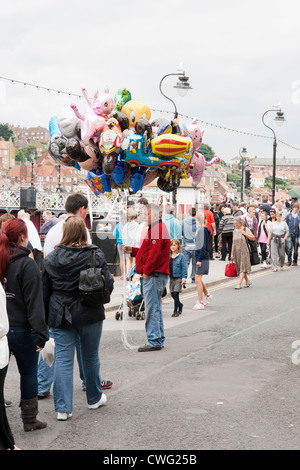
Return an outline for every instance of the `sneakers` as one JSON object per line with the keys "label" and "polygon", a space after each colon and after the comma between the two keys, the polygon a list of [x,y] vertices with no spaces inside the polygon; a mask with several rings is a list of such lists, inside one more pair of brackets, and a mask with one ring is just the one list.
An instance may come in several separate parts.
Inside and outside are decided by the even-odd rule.
{"label": "sneakers", "polygon": [[208,294],[206,295],[207,296],[203,295],[203,303],[207,303],[207,304],[211,301],[213,297],[212,294]]}
{"label": "sneakers", "polygon": [[102,392],[101,398],[98,402],[92,405],[88,405],[88,408],[91,409],[96,409],[103,405],[107,402],[107,398],[105,394],[103,393]]}
{"label": "sneakers", "polygon": [[[101,385],[101,389],[103,390],[110,389],[112,387],[113,383],[111,381],[107,380],[108,381],[102,380]],[[82,385],[82,391],[86,391],[86,386],[84,385]]]}
{"label": "sneakers", "polygon": [[206,306],[202,301],[200,302],[198,301],[192,309],[195,310],[205,309],[203,308]]}
{"label": "sneakers", "polygon": [[50,396],[50,391],[44,391],[46,392],[42,392],[38,393],[38,399],[42,399],[46,398]]}
{"label": "sneakers", "polygon": [[101,388],[102,390],[109,389],[112,387],[113,383],[111,381],[107,380],[108,381],[103,380],[101,383]]}
{"label": "sneakers", "polygon": [[67,419],[72,417],[72,413],[63,412],[65,413],[58,412],[57,415],[57,420],[62,421],[66,421]]}

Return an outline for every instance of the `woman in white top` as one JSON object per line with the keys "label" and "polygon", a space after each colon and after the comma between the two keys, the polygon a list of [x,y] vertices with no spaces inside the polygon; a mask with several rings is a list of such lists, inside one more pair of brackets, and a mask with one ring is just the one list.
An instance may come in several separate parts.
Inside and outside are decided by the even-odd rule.
{"label": "woman in white top", "polygon": [[[122,235],[123,245],[133,247],[139,247],[140,235],[140,226],[137,220],[137,214],[133,208],[129,208],[127,212],[127,222],[124,226],[122,231]],[[126,257],[126,278],[129,278],[130,272],[133,267],[135,263],[135,258],[132,258],[129,253]]]}
{"label": "woman in white top", "polygon": [[4,397],[4,384],[9,362],[9,351],[7,339],[6,335],[7,335],[9,329],[9,325],[6,307],[6,298],[4,290],[0,282],[0,450],[14,450],[15,448],[14,439],[10,429],[6,414],[5,404]]}
{"label": "woman in white top", "polygon": [[288,226],[286,222],[282,221],[282,213],[277,211],[276,218],[276,222],[272,222],[270,228],[268,236],[267,246],[271,246],[271,256],[272,270],[274,271],[283,270],[284,261],[285,257],[285,241],[289,234]]}

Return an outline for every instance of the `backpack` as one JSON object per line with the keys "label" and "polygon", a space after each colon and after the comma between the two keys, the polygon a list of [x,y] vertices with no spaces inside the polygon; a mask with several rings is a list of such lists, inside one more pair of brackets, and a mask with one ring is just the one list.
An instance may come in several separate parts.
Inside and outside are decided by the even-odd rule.
{"label": "backpack", "polygon": [[92,251],[90,267],[84,270],[80,271],[79,284],[80,299],[81,303],[87,306],[93,307],[97,307],[110,302],[110,293],[106,285],[104,275],[101,268],[95,268],[95,250],[93,249]]}

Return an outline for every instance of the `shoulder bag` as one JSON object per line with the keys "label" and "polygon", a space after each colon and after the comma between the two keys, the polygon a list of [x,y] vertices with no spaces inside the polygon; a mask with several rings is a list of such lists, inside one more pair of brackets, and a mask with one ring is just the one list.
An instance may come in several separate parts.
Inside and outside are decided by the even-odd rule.
{"label": "shoulder bag", "polygon": [[90,267],[80,272],[79,283],[80,300],[82,304],[93,307],[96,307],[110,302],[110,293],[106,285],[104,276],[101,268],[95,268],[95,251],[93,248],[91,256],[91,262]]}
{"label": "shoulder bag", "polygon": [[256,240],[251,240],[246,236],[245,235],[246,242],[249,250],[250,258],[250,263],[251,265],[255,265],[260,264],[260,259],[258,253],[258,249]]}

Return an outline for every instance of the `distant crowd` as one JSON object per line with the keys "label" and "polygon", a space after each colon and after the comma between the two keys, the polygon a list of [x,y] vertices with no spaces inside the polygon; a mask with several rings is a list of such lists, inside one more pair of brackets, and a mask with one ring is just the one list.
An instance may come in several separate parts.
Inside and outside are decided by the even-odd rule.
{"label": "distant crowd", "polygon": [[[88,212],[88,199],[78,193],[68,197],[65,208],[66,214],[58,219],[49,210],[43,213],[43,224],[40,231],[45,237],[43,248],[38,232],[27,213],[22,210],[16,216],[4,214],[0,218],[0,449],[16,449],[15,442],[5,412],[9,402],[4,395],[4,384],[11,352],[15,356],[20,376],[20,408],[24,431],[32,431],[45,428],[48,423],[38,420],[38,400],[49,396],[53,385],[54,408],[59,421],[66,421],[73,416],[73,372],[75,350],[88,409],[96,409],[106,404],[107,398],[103,391],[112,387],[112,382],[101,378],[100,369],[99,348],[105,314],[103,303],[86,306],[80,297],[79,284],[81,273],[94,265],[101,270],[104,282],[109,292],[113,292],[114,282],[102,250],[92,243],[90,234],[84,222]],[[289,205],[278,200],[274,205],[267,202],[258,205],[256,201],[240,202],[225,199],[220,205],[205,202],[197,207],[190,207],[187,214],[176,214],[175,206],[169,205],[163,215],[158,204],[149,204],[146,198],[139,198],[137,202],[128,201],[113,231],[120,258],[121,277],[128,280],[127,300],[132,303],[137,292],[144,300],[147,344],[138,348],[139,352],[163,350],[165,340],[161,299],[169,281],[169,289],[174,301],[173,318],[181,315],[184,307],[180,294],[187,281],[189,266],[191,282],[196,284],[198,299],[192,310],[203,310],[212,299],[202,278],[209,273],[210,262],[216,258],[236,265],[237,290],[251,285],[248,275],[251,271],[253,246],[258,254],[262,268],[271,263],[273,272],[283,270],[286,259],[289,266],[297,266],[300,228],[299,204],[294,199]],[[55,343],[54,354],[50,346]]]}

